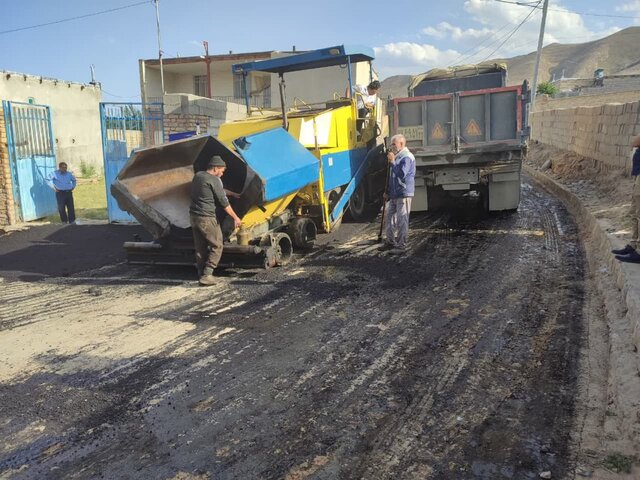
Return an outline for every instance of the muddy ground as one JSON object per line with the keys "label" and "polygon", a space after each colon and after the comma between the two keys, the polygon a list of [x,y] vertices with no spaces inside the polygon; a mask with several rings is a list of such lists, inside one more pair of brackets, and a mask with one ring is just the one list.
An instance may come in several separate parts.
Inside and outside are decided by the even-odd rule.
{"label": "muddy ground", "polygon": [[37,282],[13,273],[0,283],[0,478],[237,479],[532,479],[549,470],[554,478],[573,478],[572,432],[580,425],[576,416],[580,349],[585,342],[584,317],[592,295],[588,287],[584,255],[576,225],[559,202],[531,183],[524,183],[521,207],[517,213],[482,216],[470,211],[412,216],[410,250],[399,257],[376,251],[377,224],[344,224],[337,236],[326,238],[313,253],[297,257],[287,268],[223,272],[218,286],[197,288],[191,269],[135,267],[111,260],[65,277],[44,272]]}

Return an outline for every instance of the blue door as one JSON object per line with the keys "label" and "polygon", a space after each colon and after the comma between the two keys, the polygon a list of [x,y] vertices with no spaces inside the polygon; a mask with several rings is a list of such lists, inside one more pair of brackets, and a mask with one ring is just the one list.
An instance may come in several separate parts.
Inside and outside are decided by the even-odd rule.
{"label": "blue door", "polygon": [[6,101],[3,101],[3,106],[7,135],[14,200],[18,216],[23,221],[29,221],[57,213],[57,206],[54,192],[46,183],[45,178],[56,169],[56,157],[52,131],[50,110],[48,106]]}
{"label": "blue door", "polygon": [[163,119],[163,105],[159,103],[148,104],[136,103],[103,103],[100,106],[104,167],[109,222],[130,223],[136,223],[135,219],[126,212],[120,209],[116,201],[111,194],[110,188],[120,171],[127,162],[133,150],[163,143],[164,138]]}

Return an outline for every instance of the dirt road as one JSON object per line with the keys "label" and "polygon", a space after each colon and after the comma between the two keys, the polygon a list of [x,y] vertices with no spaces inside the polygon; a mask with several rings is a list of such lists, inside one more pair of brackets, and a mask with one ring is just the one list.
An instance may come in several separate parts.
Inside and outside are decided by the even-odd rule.
{"label": "dirt road", "polygon": [[525,183],[522,205],[518,213],[480,218],[464,214],[414,215],[411,226],[410,251],[400,257],[378,252],[371,242],[377,235],[377,225],[343,225],[339,235],[287,267],[265,271],[227,271],[215,288],[197,288],[189,271],[113,265],[63,278],[50,277],[39,282],[9,281],[0,284],[0,406],[0,478],[229,479],[527,479],[551,470],[554,479],[565,477],[573,466],[569,445],[574,422],[578,355],[581,344],[585,290],[584,257],[575,226],[561,205],[537,188]]}

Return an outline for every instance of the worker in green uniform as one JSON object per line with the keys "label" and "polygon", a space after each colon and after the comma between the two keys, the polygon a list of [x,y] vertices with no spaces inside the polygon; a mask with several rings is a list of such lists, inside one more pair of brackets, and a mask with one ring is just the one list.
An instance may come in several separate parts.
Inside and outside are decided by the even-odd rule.
{"label": "worker in green uniform", "polygon": [[239,228],[242,222],[236,214],[230,204],[221,179],[226,169],[226,164],[220,156],[214,154],[207,165],[207,169],[196,173],[191,184],[190,222],[193,234],[200,285],[206,286],[215,284],[213,273],[221,258],[223,249],[223,235],[216,216],[216,206],[221,207],[233,219],[235,228]]}

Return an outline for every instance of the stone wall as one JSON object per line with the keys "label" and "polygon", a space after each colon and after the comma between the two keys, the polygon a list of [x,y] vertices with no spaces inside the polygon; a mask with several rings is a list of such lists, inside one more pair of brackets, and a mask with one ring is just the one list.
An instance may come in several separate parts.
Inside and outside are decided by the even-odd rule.
{"label": "stone wall", "polygon": [[554,147],[574,152],[585,157],[595,159],[610,167],[630,169],[632,148],[631,143],[634,136],[640,134],[640,102],[636,101],[631,103],[619,104],[608,104],[595,107],[582,107],[537,111],[531,114],[532,139]]}
{"label": "stone wall", "polygon": [[9,159],[8,144],[6,133],[6,126],[2,106],[0,103],[0,225],[8,225],[16,223],[12,184]]}
{"label": "stone wall", "polygon": [[169,134],[196,130],[196,123],[200,123],[200,133],[209,133],[217,136],[220,125],[229,121],[246,118],[246,107],[243,105],[206,98],[193,95],[181,94],[166,94],[164,98],[164,127],[165,141],[168,141]]}

